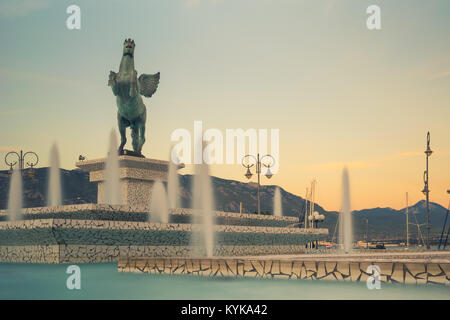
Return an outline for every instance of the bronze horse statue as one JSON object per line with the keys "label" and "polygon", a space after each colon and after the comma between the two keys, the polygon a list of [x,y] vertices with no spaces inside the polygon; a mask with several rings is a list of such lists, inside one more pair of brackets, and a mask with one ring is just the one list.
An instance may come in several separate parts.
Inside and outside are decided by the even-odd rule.
{"label": "bronze horse statue", "polygon": [[[123,45],[123,53],[118,74],[110,70],[108,85],[111,86],[113,93],[116,97],[118,111],[117,116],[119,130],[121,138],[121,142],[118,151],[119,155],[127,154],[140,157],[144,157],[142,154],[142,148],[145,141],[146,107],[143,102],[141,95],[150,98],[155,92],[158,86],[160,77],[160,73],[152,74],[141,74],[137,79],[137,72],[134,67],[134,55],[135,45],[134,40],[126,39]],[[130,126],[132,140],[133,152],[124,149],[126,142],[126,128]]]}

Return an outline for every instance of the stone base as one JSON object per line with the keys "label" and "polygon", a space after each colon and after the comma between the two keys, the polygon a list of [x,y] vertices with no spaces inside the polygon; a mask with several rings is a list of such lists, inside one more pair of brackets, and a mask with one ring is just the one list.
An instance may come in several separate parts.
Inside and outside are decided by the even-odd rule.
{"label": "stone base", "polygon": [[[168,167],[170,162],[161,160],[141,158],[127,155],[119,156],[120,177],[122,200],[122,205],[141,206],[149,206],[153,182],[157,180],[162,181],[167,181]],[[76,163],[77,167],[90,173],[90,182],[94,182],[98,183],[98,195],[97,199],[98,203],[103,203],[105,184],[104,175],[107,158],[99,159],[81,161]],[[177,169],[185,167],[183,165],[179,165]]]}
{"label": "stone base", "polygon": [[[152,189],[154,181],[137,180],[129,179],[121,179],[121,187],[120,185],[122,200],[122,204],[127,205],[133,204],[139,206],[149,206],[151,199]],[[98,182],[98,186],[97,203],[104,204],[105,182],[103,181]]]}
{"label": "stone base", "polygon": [[[123,155],[125,155],[141,158],[145,158],[145,156],[141,153],[136,152],[132,150],[124,149],[123,151]],[[119,155],[121,155],[120,152]]]}

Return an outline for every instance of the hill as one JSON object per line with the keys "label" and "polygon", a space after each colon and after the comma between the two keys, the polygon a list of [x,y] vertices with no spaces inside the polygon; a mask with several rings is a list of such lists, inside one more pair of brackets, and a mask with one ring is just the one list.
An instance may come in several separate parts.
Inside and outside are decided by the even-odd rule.
{"label": "hill", "polygon": [[[392,238],[405,239],[405,209],[397,210],[388,207],[386,208],[373,208],[353,211],[355,239],[365,239],[367,233],[369,239],[387,239]],[[243,212],[250,213],[255,213],[257,209],[257,185],[253,183],[248,183],[212,177],[216,209],[231,212],[239,212],[240,201],[243,205]],[[63,204],[92,203],[97,202],[97,187],[94,183],[90,183],[88,173],[78,170],[69,170],[61,169],[63,196]],[[24,196],[24,206],[29,207],[45,206],[48,183],[49,168],[37,168],[35,172],[35,178],[30,178],[26,173],[23,180]],[[287,216],[298,217],[303,215],[306,201],[301,197],[288,192],[281,188],[283,215]],[[440,234],[446,211],[440,204],[431,203],[431,226],[432,234],[436,235]],[[180,190],[183,207],[190,207],[192,198],[191,187],[193,179],[193,175],[180,175]],[[273,199],[276,186],[272,185],[261,186],[261,212],[270,214],[273,210]],[[330,229],[330,237],[336,234],[338,213],[334,211],[327,211],[317,203],[314,209],[327,217],[320,226]],[[425,201],[421,200],[409,208],[410,215],[409,222],[422,224],[426,222],[426,206]],[[7,171],[0,171],[0,209],[6,209],[9,186],[9,176]],[[411,224],[410,231],[411,239],[417,239],[417,227]],[[425,227],[421,226],[423,234],[425,234]]]}

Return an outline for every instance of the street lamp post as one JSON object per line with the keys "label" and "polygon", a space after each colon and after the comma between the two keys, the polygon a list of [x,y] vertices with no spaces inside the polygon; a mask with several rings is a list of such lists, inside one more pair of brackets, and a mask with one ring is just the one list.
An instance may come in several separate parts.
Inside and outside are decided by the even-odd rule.
{"label": "street lamp post", "polygon": [[427,149],[425,150],[426,158],[426,169],[424,173],[424,183],[425,185],[423,190],[422,191],[426,196],[426,201],[427,221],[427,241],[426,245],[427,249],[430,249],[430,218],[429,197],[429,168],[428,164],[429,162],[429,158],[433,152],[430,148],[430,134],[428,131],[427,136]]}
{"label": "street lamp post", "polygon": [[409,213],[408,196],[408,192],[406,192],[406,247],[408,250],[409,246]]}
{"label": "street lamp post", "polygon": [[366,242],[366,249],[368,249],[368,235],[369,225],[369,221],[367,217],[366,219],[366,240],[365,238]]}
{"label": "street lamp post", "polygon": [[[256,172],[258,180],[257,189],[257,213],[259,214],[261,213],[260,208],[260,182],[261,166],[264,166],[268,169],[265,175],[269,180],[273,175],[269,169],[275,164],[275,159],[270,155],[265,155],[261,157],[258,152],[256,159],[253,155],[245,155],[242,160],[242,164],[247,170],[245,177],[249,180],[253,175],[249,169],[255,165],[256,165]],[[247,162],[247,164],[245,163],[246,159],[253,159],[254,163],[251,164]],[[265,158],[271,159],[271,163],[263,163]]]}
{"label": "street lamp post", "polygon": [[[438,247],[438,249],[439,251],[442,243],[443,237],[447,223],[450,207],[450,201],[449,203],[443,225],[442,231],[440,237]],[[447,233],[447,237],[446,242],[447,242],[448,237],[448,233],[450,232],[450,228],[449,226],[449,230]],[[450,194],[450,190],[447,190],[447,193]],[[446,244],[445,242],[444,246],[444,250],[446,245]]]}
{"label": "street lamp post", "polygon": [[[29,173],[30,177],[34,177],[34,173],[33,169],[37,164],[39,162],[39,158],[37,154],[35,152],[31,151],[26,152],[24,153],[21,149],[20,153],[13,151],[7,153],[5,157],[5,163],[10,167],[10,171],[12,174],[13,167],[17,164],[22,175],[26,165],[27,166],[31,168],[29,169],[31,169]],[[29,160],[27,162],[26,159],[28,156]],[[13,160],[14,156],[15,157],[17,158]]]}

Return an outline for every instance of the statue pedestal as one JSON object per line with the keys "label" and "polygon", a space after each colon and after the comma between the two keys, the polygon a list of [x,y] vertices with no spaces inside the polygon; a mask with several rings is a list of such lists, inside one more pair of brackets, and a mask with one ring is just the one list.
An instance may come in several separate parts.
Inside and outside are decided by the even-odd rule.
{"label": "statue pedestal", "polygon": [[[170,162],[161,160],[142,158],[124,155],[119,157],[120,177],[122,200],[122,205],[127,205],[143,207],[148,207],[150,203],[152,186],[155,180],[163,181],[167,181],[168,167]],[[103,198],[105,187],[104,175],[106,163],[106,158],[101,159],[96,159],[77,162],[76,166],[82,170],[89,172],[90,182],[94,182],[98,183],[98,192],[97,203],[104,203]],[[184,165],[179,165],[178,168],[184,167]]]}

